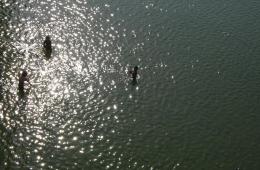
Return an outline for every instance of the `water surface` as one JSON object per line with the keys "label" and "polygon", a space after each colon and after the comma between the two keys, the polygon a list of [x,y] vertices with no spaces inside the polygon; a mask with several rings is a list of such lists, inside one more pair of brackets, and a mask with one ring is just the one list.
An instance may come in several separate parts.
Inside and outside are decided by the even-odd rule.
{"label": "water surface", "polygon": [[[259,156],[260,144],[259,126],[260,76],[260,43],[259,2],[255,0],[243,1],[230,0],[226,1],[181,0],[157,1],[153,0],[137,1],[116,0],[110,1],[28,0],[1,0],[0,5],[0,134],[0,169],[152,169],[178,169],[182,170],[215,169],[245,169],[256,170],[260,168]],[[32,85],[28,95],[21,99],[17,94],[19,72],[24,69],[28,71]],[[54,48],[50,59],[44,57],[42,44],[46,35],[51,36]],[[136,65],[140,66],[137,84],[133,85],[127,73],[129,69]]]}

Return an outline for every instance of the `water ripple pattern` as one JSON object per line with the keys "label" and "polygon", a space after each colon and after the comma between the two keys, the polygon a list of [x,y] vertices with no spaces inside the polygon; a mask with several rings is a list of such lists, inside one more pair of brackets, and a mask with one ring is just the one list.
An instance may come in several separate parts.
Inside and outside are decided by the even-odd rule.
{"label": "water ripple pattern", "polygon": [[[114,68],[121,68],[118,58],[120,54],[119,46],[114,42],[118,35],[116,30],[109,21],[112,16],[103,16],[100,7],[92,7],[85,1],[37,1],[11,2],[7,1],[1,4],[6,13],[5,26],[10,28],[6,31],[1,32],[9,39],[2,44],[3,48],[9,48],[2,54],[6,57],[4,68],[10,79],[4,81],[3,92],[5,100],[1,106],[5,132],[4,134],[6,138],[1,141],[3,145],[8,146],[8,150],[3,151],[6,156],[4,163],[5,168],[46,168],[50,169],[72,167],[93,166],[92,162],[99,161],[100,166],[105,165],[110,166],[103,157],[117,153],[113,149],[114,145],[109,136],[117,133],[116,125],[119,121],[118,116],[120,105],[116,99],[108,98],[116,86],[116,81],[126,81]],[[16,96],[18,84],[18,72],[25,68],[29,72],[31,85],[30,94],[23,99]],[[47,34],[51,37],[54,48],[51,59],[45,59],[42,48],[42,42]],[[102,152],[98,151],[95,147],[103,147]],[[12,62],[6,61],[12,57]]]}
{"label": "water ripple pattern", "polygon": [[[87,0],[0,0],[0,7],[0,169],[80,169],[101,170],[105,169],[184,170],[208,169],[213,170],[247,169],[254,170],[260,169],[259,158],[259,123],[260,119],[259,94],[260,61],[259,36],[260,3],[255,0],[239,2],[233,0],[208,2],[200,0],[167,0],[163,1],[151,0],[132,0],[128,1],[118,0],[109,1]],[[22,98],[18,93],[18,83],[21,70],[28,70],[31,86],[26,84],[26,93]],[[53,47],[51,57],[45,57],[43,46],[44,38],[50,35]],[[136,65],[139,66],[137,83],[132,82],[128,71]]]}

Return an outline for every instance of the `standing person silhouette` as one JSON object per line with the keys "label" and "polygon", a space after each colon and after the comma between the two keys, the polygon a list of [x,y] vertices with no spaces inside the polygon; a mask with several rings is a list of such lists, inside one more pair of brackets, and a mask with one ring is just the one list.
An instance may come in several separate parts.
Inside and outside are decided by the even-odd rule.
{"label": "standing person silhouette", "polygon": [[24,70],[19,78],[19,84],[18,85],[19,93],[23,96],[25,93],[24,89],[25,85],[25,81],[29,83],[31,85],[29,81],[29,79],[27,71]]}
{"label": "standing person silhouette", "polygon": [[52,47],[51,43],[50,36],[46,36],[45,41],[44,39],[43,45],[46,56],[46,57],[50,57],[50,56],[52,52]]}
{"label": "standing person silhouette", "polygon": [[134,83],[138,82],[136,80],[137,76],[138,72],[137,74],[138,68],[138,66],[136,66],[135,65],[134,70],[130,70],[129,72],[131,75],[133,80],[133,84]]}

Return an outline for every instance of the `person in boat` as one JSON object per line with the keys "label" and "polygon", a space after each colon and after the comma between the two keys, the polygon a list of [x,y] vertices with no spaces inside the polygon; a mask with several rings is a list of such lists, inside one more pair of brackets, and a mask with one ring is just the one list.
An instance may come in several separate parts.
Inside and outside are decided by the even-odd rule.
{"label": "person in boat", "polygon": [[46,37],[43,44],[45,51],[50,54],[52,51],[52,47],[51,43],[50,36],[46,36]]}
{"label": "person in boat", "polygon": [[27,71],[24,70],[21,75],[20,74],[18,88],[20,93],[23,94],[24,94],[25,81],[29,83],[31,85],[29,81],[29,79]]}
{"label": "person in boat", "polygon": [[138,66],[136,66],[133,68],[135,69],[128,72],[131,74],[133,81],[134,82],[136,82],[137,75],[138,73],[137,74],[138,68]]}

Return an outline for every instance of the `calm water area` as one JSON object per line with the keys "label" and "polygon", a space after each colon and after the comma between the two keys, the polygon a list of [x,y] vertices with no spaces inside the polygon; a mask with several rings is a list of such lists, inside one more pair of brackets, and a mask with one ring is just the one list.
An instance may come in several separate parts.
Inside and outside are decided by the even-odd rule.
{"label": "calm water area", "polygon": [[[0,170],[27,169],[54,169],[115,170],[141,169],[148,170],[260,170],[260,13],[260,0],[252,0],[105,0],[0,0]],[[32,85],[26,84],[26,94],[23,98],[18,95],[18,81],[21,70],[27,70]],[[42,44],[47,34],[51,37],[53,49],[50,59],[45,57]],[[133,84],[127,72],[136,65],[139,67],[137,83]]]}

